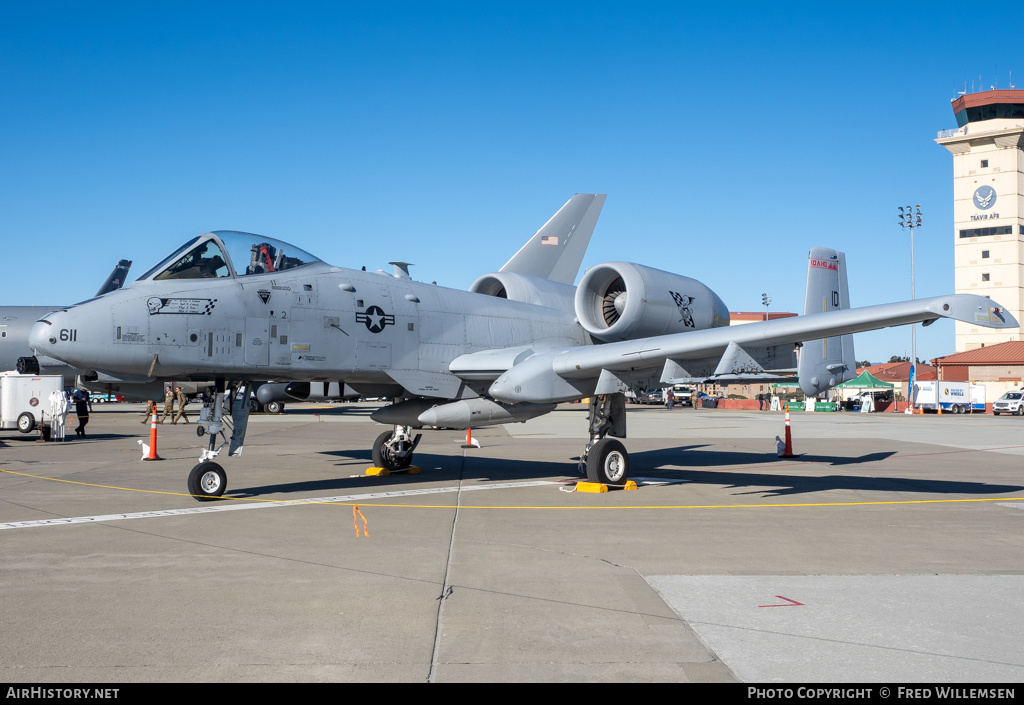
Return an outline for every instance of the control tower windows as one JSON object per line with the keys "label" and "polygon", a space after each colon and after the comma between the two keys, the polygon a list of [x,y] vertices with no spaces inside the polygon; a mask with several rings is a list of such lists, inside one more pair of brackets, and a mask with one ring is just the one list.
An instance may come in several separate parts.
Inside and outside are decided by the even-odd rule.
{"label": "control tower windows", "polygon": [[959,230],[959,236],[961,239],[966,238],[982,236],[1005,235],[1013,234],[1012,226],[999,226],[995,227],[979,228]]}

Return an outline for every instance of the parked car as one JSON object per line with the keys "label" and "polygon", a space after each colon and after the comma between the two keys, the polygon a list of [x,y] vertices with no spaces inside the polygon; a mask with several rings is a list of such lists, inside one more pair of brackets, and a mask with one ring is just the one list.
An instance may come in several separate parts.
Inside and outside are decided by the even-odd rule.
{"label": "parked car", "polygon": [[993,403],[993,414],[998,415],[1002,413],[1014,414],[1020,416],[1024,416],[1024,392],[1008,392]]}
{"label": "parked car", "polygon": [[663,391],[660,388],[655,390],[650,390],[642,392],[637,395],[637,402],[641,404],[655,404],[659,405],[664,403]]}

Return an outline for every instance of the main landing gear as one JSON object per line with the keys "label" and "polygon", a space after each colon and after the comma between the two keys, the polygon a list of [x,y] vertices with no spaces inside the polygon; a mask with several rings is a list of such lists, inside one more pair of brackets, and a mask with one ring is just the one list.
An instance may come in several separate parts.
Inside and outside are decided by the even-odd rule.
{"label": "main landing gear", "polygon": [[589,420],[590,440],[581,455],[579,463],[581,473],[585,473],[589,481],[609,485],[623,485],[629,477],[629,461],[628,454],[623,444],[614,438],[605,437],[610,435],[622,438],[626,436],[625,399],[623,392],[592,397],[590,401]]}
{"label": "main landing gear", "polygon": [[404,470],[410,467],[412,463],[413,453],[421,438],[422,434],[416,434],[413,438],[410,426],[396,425],[393,431],[387,431],[379,435],[373,444],[372,455],[374,466],[392,471]]}

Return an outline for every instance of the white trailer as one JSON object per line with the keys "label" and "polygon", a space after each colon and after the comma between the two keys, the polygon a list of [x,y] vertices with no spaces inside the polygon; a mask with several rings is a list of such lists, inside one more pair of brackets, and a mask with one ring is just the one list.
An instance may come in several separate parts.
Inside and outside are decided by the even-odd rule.
{"label": "white trailer", "polygon": [[50,410],[51,406],[50,395],[54,392],[63,393],[63,375],[22,375],[13,371],[0,373],[0,429],[17,429],[23,433],[30,433],[45,419],[49,421],[51,414]]}
{"label": "white trailer", "polygon": [[915,395],[912,399],[914,405],[927,411],[937,411],[941,409],[943,413],[984,413],[986,409],[985,387],[981,385],[972,385],[967,382],[921,381],[914,384]]}

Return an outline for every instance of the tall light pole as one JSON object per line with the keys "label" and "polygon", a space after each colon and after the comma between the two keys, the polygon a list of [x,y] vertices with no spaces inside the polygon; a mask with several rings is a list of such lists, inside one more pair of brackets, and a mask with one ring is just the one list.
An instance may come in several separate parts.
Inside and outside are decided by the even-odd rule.
{"label": "tall light pole", "polygon": [[771,302],[772,302],[772,298],[765,293],[762,293],[762,303],[765,307],[766,311],[766,315],[765,320],[768,321],[768,308]]}
{"label": "tall light pole", "polygon": [[[901,227],[910,229],[911,252],[911,287],[912,299],[916,299],[914,264],[914,228],[922,225],[921,207],[918,203],[915,211],[909,204],[905,207],[898,207],[900,212],[899,223]],[[916,353],[916,324],[912,324],[912,339],[910,387],[908,391],[912,408],[917,396],[913,393],[917,360]]]}

